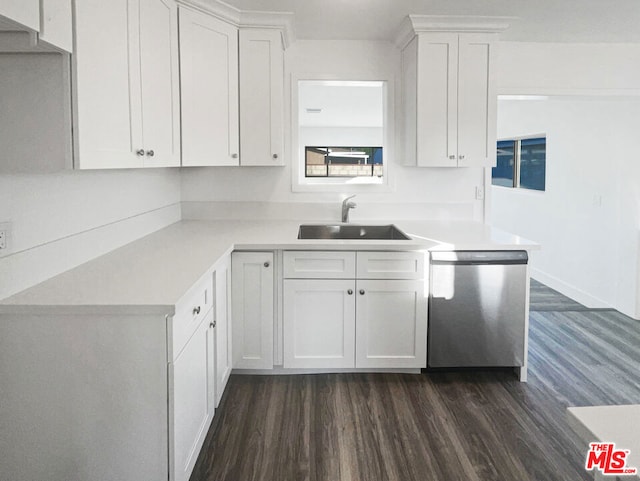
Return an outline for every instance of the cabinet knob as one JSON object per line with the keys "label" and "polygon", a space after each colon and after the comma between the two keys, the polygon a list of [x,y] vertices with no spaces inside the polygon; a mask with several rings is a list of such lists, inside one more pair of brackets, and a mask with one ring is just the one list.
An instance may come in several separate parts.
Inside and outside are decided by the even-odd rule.
{"label": "cabinet knob", "polygon": [[153,157],[155,154],[154,150],[150,150],[146,152],[146,155],[150,157]]}
{"label": "cabinet knob", "polygon": [[353,290],[351,289],[350,289],[347,291],[348,295],[352,295],[353,294]]}
{"label": "cabinet knob", "polygon": [[273,154],[273,159],[278,159],[278,154]]}
{"label": "cabinet knob", "polygon": [[271,265],[270,264],[269,262],[265,262],[264,265],[265,268],[267,268]]}
{"label": "cabinet knob", "polygon": [[449,155],[449,159],[451,160],[455,160],[456,156],[454,155]]}
{"label": "cabinet knob", "polygon": [[143,156],[145,155],[145,151],[142,149],[140,149],[136,151],[136,154],[139,156]]}
{"label": "cabinet knob", "polygon": [[192,313],[193,311],[193,315],[196,315],[200,313],[201,309],[201,307],[199,306],[195,307],[194,306]]}
{"label": "cabinet knob", "polygon": [[365,294],[365,290],[363,289],[362,289],[359,291],[360,295],[364,295]]}
{"label": "cabinet knob", "polygon": [[214,321],[210,323],[210,328],[212,328],[212,329],[216,327],[216,321]]}
{"label": "cabinet knob", "polygon": [[459,159],[462,160],[466,159],[465,158],[465,155],[459,155]]}
{"label": "cabinet knob", "polygon": [[235,159],[238,158],[238,154],[236,153],[234,153],[230,156]]}

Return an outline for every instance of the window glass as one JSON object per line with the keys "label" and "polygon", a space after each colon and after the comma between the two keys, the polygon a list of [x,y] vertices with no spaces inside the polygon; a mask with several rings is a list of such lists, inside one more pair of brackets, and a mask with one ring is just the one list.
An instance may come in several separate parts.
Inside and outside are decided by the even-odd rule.
{"label": "window glass", "polygon": [[545,191],[546,153],[546,138],[533,138],[531,139],[522,139],[520,142],[520,173],[519,184],[521,188]]}
{"label": "window glass", "polygon": [[514,187],[515,171],[515,163],[516,141],[512,140],[502,140],[497,142],[497,166],[492,168],[492,184],[507,187]]}
{"label": "window glass", "polygon": [[305,177],[381,177],[383,173],[383,164],[382,147],[328,147],[306,146],[305,151]]}

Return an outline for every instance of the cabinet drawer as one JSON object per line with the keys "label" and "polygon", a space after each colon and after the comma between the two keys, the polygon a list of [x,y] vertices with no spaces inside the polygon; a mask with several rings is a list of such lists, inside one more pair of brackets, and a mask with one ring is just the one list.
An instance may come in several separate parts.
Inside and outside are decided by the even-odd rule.
{"label": "cabinet drawer", "polygon": [[335,279],[355,277],[355,267],[356,259],[355,252],[331,251],[285,251],[283,257],[283,269],[285,278],[328,278]]}
{"label": "cabinet drawer", "polygon": [[172,358],[175,359],[202,321],[213,305],[213,285],[212,276],[207,276],[206,279],[202,280],[193,286],[178,302],[176,306],[176,312],[173,318],[173,351]]}
{"label": "cabinet drawer", "polygon": [[357,277],[360,279],[424,279],[425,253],[417,252],[357,252]]}

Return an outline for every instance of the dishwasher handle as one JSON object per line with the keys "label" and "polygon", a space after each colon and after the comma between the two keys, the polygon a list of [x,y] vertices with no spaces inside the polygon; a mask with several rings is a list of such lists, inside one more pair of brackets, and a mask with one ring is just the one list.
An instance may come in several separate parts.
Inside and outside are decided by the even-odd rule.
{"label": "dishwasher handle", "polygon": [[528,256],[527,251],[521,250],[515,250],[513,251],[439,251],[431,252],[431,265],[499,265],[528,264]]}

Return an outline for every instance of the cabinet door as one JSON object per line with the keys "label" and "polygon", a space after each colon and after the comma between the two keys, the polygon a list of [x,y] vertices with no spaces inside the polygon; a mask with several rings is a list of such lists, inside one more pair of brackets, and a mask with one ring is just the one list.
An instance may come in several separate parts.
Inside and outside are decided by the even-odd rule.
{"label": "cabinet door", "polygon": [[140,4],[139,9],[139,28],[141,93],[143,146],[145,151],[144,167],[180,166],[180,130],[179,117],[180,113],[179,94],[178,31],[177,6],[173,0],[138,0]]}
{"label": "cabinet door", "polygon": [[211,327],[213,311],[210,311],[172,365],[173,377],[173,391],[170,395],[173,407],[172,430],[172,451],[170,458],[173,475],[171,479],[177,481],[188,481],[213,416],[212,405],[216,404],[211,397],[213,380],[212,368],[213,360],[211,355],[212,349],[211,340],[213,336]]}
{"label": "cabinet door", "polygon": [[233,252],[232,257],[232,284],[233,350],[234,368],[245,369],[273,369],[274,325],[274,275],[273,262],[274,256],[272,252]]}
{"label": "cabinet door", "polygon": [[417,153],[417,165],[427,167],[431,166],[452,167],[457,166],[457,84],[458,34],[443,34],[424,34],[419,36],[417,59],[417,127],[416,131]]}
{"label": "cabinet door", "polygon": [[216,408],[221,399],[232,369],[232,359],[231,338],[230,293],[231,272],[229,263],[229,259],[216,269],[215,274],[215,293],[216,299],[215,303],[216,325]]}
{"label": "cabinet door", "polygon": [[74,140],[76,144],[76,168],[93,169],[143,167],[143,157],[136,155],[136,151],[143,148],[141,125],[138,25],[139,13],[137,0],[86,0],[75,2],[75,23],[76,49],[73,57],[75,77],[74,88],[76,114],[74,118]]}
{"label": "cabinet door", "polygon": [[284,165],[283,157],[284,57],[281,34],[278,30],[252,29],[241,29],[239,33],[240,113],[241,165],[254,166],[265,166]]}
{"label": "cabinet door", "polygon": [[355,305],[354,280],[294,280],[286,279],[284,283],[283,313],[284,317],[284,368],[353,368],[355,364]]}
{"label": "cabinet door", "polygon": [[425,290],[424,281],[404,280],[357,280],[356,324],[356,368],[426,368],[427,328],[427,302],[428,294]]}
{"label": "cabinet door", "polygon": [[193,166],[239,165],[239,116],[238,93],[238,32],[236,27],[208,15],[180,7],[180,62],[181,84],[182,140],[182,166]]}
{"label": "cabinet door", "polygon": [[491,68],[492,46],[491,36],[479,34],[461,34],[459,44],[458,123],[458,166],[495,166],[496,152],[496,119],[497,99]]}
{"label": "cabinet door", "polygon": [[20,24],[34,31],[39,31],[40,23],[40,5],[39,0],[0,0],[0,15],[12,21]]}
{"label": "cabinet door", "polygon": [[73,46],[72,19],[72,9],[71,0],[41,0],[40,37],[40,39],[67,52],[72,52]]}

